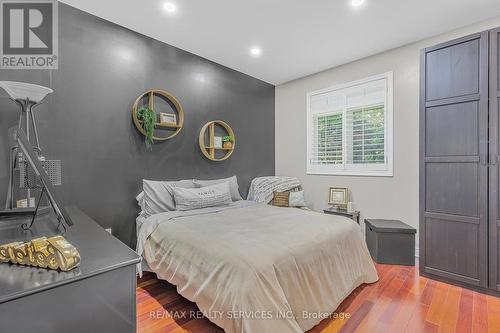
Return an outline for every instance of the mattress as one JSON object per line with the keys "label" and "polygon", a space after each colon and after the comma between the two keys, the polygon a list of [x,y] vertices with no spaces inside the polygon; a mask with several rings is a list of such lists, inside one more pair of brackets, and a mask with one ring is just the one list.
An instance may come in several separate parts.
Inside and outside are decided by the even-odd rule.
{"label": "mattress", "polygon": [[311,328],[330,315],[355,288],[364,283],[372,283],[378,280],[377,273],[362,236],[359,226],[353,221],[343,217],[292,208],[282,208],[245,201],[240,201],[229,206],[185,212],[170,212],[157,214],[142,220],[138,235],[138,249],[157,276],[177,286],[178,293],[196,303],[204,315],[227,332],[246,332],[251,333],[274,332],[303,332]]}

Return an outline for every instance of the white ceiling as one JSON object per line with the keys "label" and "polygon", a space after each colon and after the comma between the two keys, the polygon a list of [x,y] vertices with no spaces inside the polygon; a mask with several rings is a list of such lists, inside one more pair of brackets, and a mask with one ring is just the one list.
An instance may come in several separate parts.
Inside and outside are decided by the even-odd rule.
{"label": "white ceiling", "polygon": [[[500,15],[500,0],[366,0],[362,7],[354,9],[347,0],[152,0],[63,0],[63,2],[133,30],[273,84],[279,84],[415,41]],[[173,2],[177,8],[176,14],[167,14],[163,9],[164,2]],[[257,58],[250,56],[249,49],[254,45],[262,47],[262,54]]]}

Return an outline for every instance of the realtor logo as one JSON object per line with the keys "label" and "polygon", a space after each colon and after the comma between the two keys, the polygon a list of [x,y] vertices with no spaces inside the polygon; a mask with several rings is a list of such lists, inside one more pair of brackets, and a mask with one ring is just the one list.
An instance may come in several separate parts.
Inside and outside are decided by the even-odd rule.
{"label": "realtor logo", "polygon": [[6,0],[0,0],[0,17],[1,21],[0,28],[0,69],[57,69],[58,65],[58,21],[57,0],[31,0],[20,1]]}

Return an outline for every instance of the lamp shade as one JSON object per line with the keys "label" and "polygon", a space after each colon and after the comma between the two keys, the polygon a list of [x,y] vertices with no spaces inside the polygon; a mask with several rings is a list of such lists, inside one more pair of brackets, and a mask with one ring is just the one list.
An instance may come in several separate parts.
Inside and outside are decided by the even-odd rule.
{"label": "lamp shade", "polygon": [[47,87],[42,86],[28,83],[12,81],[0,81],[0,87],[4,89],[9,95],[12,99],[17,100],[19,99],[24,100],[28,99],[33,102],[38,103],[42,101],[47,95],[53,92],[53,90]]}

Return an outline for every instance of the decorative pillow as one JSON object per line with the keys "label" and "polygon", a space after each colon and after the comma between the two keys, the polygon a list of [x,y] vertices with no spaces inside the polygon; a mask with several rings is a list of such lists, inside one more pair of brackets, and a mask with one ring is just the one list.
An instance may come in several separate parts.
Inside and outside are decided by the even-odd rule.
{"label": "decorative pillow", "polygon": [[289,207],[289,202],[290,192],[286,191],[287,192],[273,192],[273,198],[272,203],[274,206],[285,207]]}
{"label": "decorative pillow", "polygon": [[236,176],[232,176],[232,177],[222,179],[208,180],[196,180],[195,178],[194,183],[199,187],[204,187],[221,183],[228,182],[230,190],[232,201],[238,201],[243,199],[240,194],[239,191],[239,187]]}
{"label": "decorative pillow", "polygon": [[306,205],[304,197],[304,191],[302,190],[299,191],[295,190],[280,192],[273,192],[273,199],[272,203],[274,206],[285,207],[305,207]]}
{"label": "decorative pillow", "polygon": [[152,215],[168,211],[172,211],[176,209],[176,207],[173,195],[173,187],[184,188],[194,188],[196,187],[193,180],[167,181],[161,181],[143,180],[143,187],[144,195],[142,199],[141,209],[148,215]]}
{"label": "decorative pillow", "polygon": [[289,194],[289,207],[305,207],[306,205],[304,194],[304,191],[302,190],[298,191],[291,191]]}
{"label": "decorative pillow", "polygon": [[228,182],[199,188],[191,189],[177,187],[173,187],[173,193],[176,205],[176,209],[183,211],[203,208],[208,207],[224,206],[232,203],[230,190]]}
{"label": "decorative pillow", "polygon": [[257,177],[252,180],[248,193],[247,200],[249,200],[264,203],[269,203],[273,198],[273,192],[277,192],[290,191],[291,189],[299,187],[301,185],[300,180],[294,177],[278,176],[267,176],[263,177]]}

